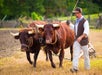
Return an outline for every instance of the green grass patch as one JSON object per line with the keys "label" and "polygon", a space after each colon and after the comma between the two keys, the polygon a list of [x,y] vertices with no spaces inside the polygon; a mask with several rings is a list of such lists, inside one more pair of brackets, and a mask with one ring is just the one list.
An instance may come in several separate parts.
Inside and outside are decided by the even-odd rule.
{"label": "green grass patch", "polygon": [[91,60],[91,67],[95,69],[98,69],[102,71],[102,59],[93,59],[95,60]]}
{"label": "green grass patch", "polygon": [[[70,16],[65,16],[67,17],[55,17],[51,19],[65,20],[70,20]],[[91,14],[90,17],[91,20],[98,19],[99,18],[98,14]],[[72,15],[71,20],[76,20],[76,18],[77,17],[73,16]],[[87,19],[89,16],[88,15],[84,15],[85,18]]]}
{"label": "green grass patch", "polygon": [[102,32],[102,29],[93,29],[95,28],[92,29],[90,28],[91,31],[96,32]]}

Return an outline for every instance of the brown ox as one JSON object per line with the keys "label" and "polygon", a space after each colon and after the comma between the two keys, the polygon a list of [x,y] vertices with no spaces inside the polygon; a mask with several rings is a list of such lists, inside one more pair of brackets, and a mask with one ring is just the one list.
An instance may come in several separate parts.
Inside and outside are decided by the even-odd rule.
{"label": "brown ox", "polygon": [[[46,21],[36,20],[32,22],[28,25],[28,28],[31,28],[31,29],[35,30],[35,33],[38,34],[38,32],[41,38],[38,39],[41,41],[43,40],[43,43],[42,44],[45,45],[44,40],[42,39],[42,36],[43,36],[43,32],[42,32],[42,29],[41,29],[43,26],[46,25],[47,23]],[[47,52],[46,49],[44,49],[46,55],[46,60],[48,60],[48,55],[47,55]],[[38,27],[41,27],[41,28]],[[38,28],[39,28],[39,29]]]}
{"label": "brown ox", "polygon": [[[42,27],[42,29],[44,33],[44,38],[46,42],[46,48],[49,55],[49,58],[51,62],[51,66],[54,68],[56,68],[56,67],[53,61],[52,56],[52,50],[53,52],[53,53],[58,54],[60,51],[59,58],[60,62],[59,67],[62,67],[62,64],[64,56],[64,49],[69,47],[72,46],[74,40],[74,33],[69,27],[69,25],[68,27],[66,23],[60,23],[58,24],[47,24],[43,26],[45,27]],[[72,52],[73,54],[72,49],[72,47],[70,48],[71,50],[70,49],[71,55],[71,61],[72,59],[72,55],[73,57]]]}
{"label": "brown ox", "polygon": [[14,37],[15,39],[19,39],[21,44],[21,51],[25,51],[26,52],[27,60],[28,60],[31,65],[32,63],[30,56],[30,53],[34,53],[34,62],[33,66],[36,67],[36,61],[41,47],[41,43],[39,41],[39,35],[36,35],[32,29],[23,29],[21,30],[17,33],[13,34],[15,33],[11,33]]}
{"label": "brown ox", "polygon": [[[19,39],[21,44],[21,49],[22,51],[26,51],[27,60],[28,60],[31,65],[32,63],[30,56],[30,53],[34,53],[34,62],[33,66],[36,67],[36,62],[40,49],[43,43],[44,46],[44,42],[42,38],[42,33],[39,33],[36,27],[36,23],[38,26],[38,22],[41,26],[41,24],[45,24],[45,22],[41,21],[36,21],[32,22],[30,25],[29,23],[29,28],[23,29],[22,29],[17,33],[11,33],[14,37],[15,39]],[[33,26],[30,26],[31,25]]]}

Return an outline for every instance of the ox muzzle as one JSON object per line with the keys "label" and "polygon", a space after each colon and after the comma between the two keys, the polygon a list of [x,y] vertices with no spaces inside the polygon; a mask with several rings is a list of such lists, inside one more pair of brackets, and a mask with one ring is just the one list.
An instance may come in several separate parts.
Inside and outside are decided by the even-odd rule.
{"label": "ox muzzle", "polygon": [[25,44],[21,44],[21,50],[22,52],[29,51],[29,46]]}

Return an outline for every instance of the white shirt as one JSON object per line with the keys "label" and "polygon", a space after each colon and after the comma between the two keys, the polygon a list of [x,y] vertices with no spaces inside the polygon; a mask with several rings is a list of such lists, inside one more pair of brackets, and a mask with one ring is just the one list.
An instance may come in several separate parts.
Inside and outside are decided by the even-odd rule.
{"label": "white shirt", "polygon": [[[86,20],[84,23],[84,32],[82,32],[88,36],[89,34],[89,22]],[[76,24],[74,25],[75,27],[75,29],[74,29],[77,36],[78,26],[80,21],[82,20],[83,16],[81,18],[76,20]]]}
{"label": "white shirt", "polygon": [[69,26],[70,28],[70,29],[74,30],[74,25],[70,22]]}

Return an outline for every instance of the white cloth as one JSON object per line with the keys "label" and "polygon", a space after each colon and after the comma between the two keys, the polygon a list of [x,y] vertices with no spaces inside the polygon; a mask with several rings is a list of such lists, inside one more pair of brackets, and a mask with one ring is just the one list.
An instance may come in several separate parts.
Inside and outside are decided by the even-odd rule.
{"label": "white cloth", "polygon": [[74,26],[70,21],[69,27],[70,25],[70,29],[74,30]]}
{"label": "white cloth", "polygon": [[84,65],[85,69],[89,70],[90,68],[90,62],[88,49],[88,45],[82,46],[80,45],[78,41],[75,41],[73,45],[73,51],[74,49],[73,54],[73,62],[71,63],[73,63],[72,67],[75,69],[78,69],[79,59],[80,55],[79,57],[80,54],[80,51],[83,50],[84,58]]}
{"label": "white cloth", "polygon": [[[87,20],[84,22],[84,32],[82,33],[85,33],[88,37],[89,33],[89,24]],[[85,17],[82,16],[81,18],[76,20],[75,28],[75,32],[77,36],[78,26],[79,22]]]}

